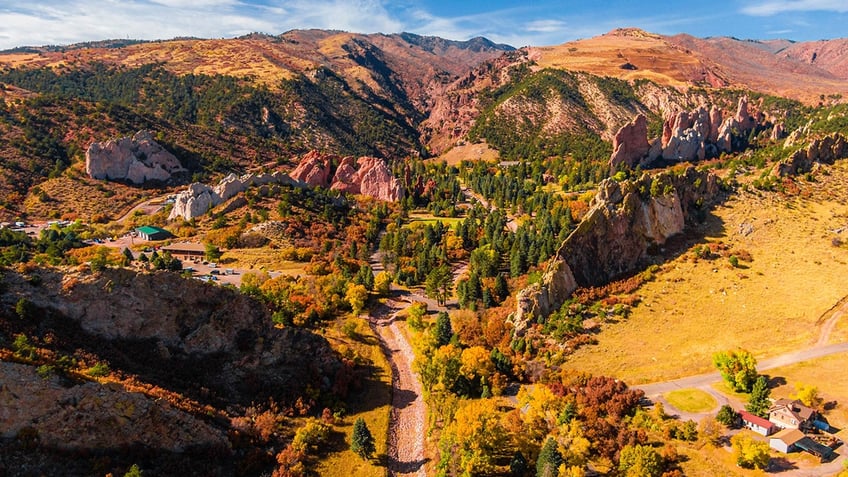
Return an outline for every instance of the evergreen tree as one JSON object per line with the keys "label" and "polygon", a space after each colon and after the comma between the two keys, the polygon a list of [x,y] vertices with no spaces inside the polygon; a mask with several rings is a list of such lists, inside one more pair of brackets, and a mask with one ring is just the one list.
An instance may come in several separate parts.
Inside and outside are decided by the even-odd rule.
{"label": "evergreen tree", "polygon": [[759,376],[755,382],[748,402],[746,405],[746,410],[751,413],[764,418],[768,416],[768,411],[771,404],[769,399],[770,393],[766,379],[764,376]]}
{"label": "evergreen tree", "polygon": [[563,462],[563,458],[560,452],[559,452],[557,443],[554,439],[549,437],[543,446],[537,459],[536,472],[537,477],[553,477],[557,476],[559,467]]}
{"label": "evergreen tree", "polygon": [[363,418],[359,417],[355,422],[352,436],[350,449],[355,453],[364,459],[368,459],[376,451],[374,439]]}
{"label": "evergreen tree", "polygon": [[513,477],[522,477],[527,475],[528,467],[528,463],[526,459],[520,451],[517,451],[514,455],[510,463],[510,475]]}
{"label": "evergreen tree", "polygon": [[132,253],[129,248],[124,248],[122,254],[123,252],[124,258],[124,265],[127,266],[133,262],[134,258]]}
{"label": "evergreen tree", "polygon": [[434,331],[435,335],[435,339],[438,347],[444,346],[450,343],[453,333],[449,315],[444,312],[440,312],[437,317],[436,326]]}

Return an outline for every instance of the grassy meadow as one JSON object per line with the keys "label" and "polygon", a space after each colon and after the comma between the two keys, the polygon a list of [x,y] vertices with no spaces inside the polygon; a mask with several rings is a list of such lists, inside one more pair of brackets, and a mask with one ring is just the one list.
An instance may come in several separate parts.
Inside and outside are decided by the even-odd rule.
{"label": "grassy meadow", "polygon": [[[835,237],[848,242],[847,232],[835,233],[848,224],[848,204],[842,191],[848,190],[848,164],[839,163],[817,177],[818,183],[803,184],[800,191],[791,195],[762,191],[741,192],[715,208],[699,231],[701,236],[690,239],[684,246],[681,254],[663,264],[654,281],[645,284],[636,292],[642,300],[626,320],[604,325],[596,337],[599,345],[583,347],[571,357],[567,366],[597,374],[611,375],[633,383],[648,383],[713,371],[711,356],[721,350],[744,348],[762,358],[812,346],[819,337],[822,317],[848,293],[848,247],[836,245]],[[738,255],[750,254],[752,261],[741,260],[735,269],[727,258],[695,259],[691,250],[696,244],[717,244]],[[844,337],[848,328],[843,318],[835,333]]]}

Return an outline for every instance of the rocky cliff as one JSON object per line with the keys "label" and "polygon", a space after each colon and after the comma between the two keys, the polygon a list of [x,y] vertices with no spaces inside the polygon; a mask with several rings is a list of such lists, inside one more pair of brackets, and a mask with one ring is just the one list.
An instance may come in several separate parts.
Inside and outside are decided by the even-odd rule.
{"label": "rocky cliff", "polygon": [[95,142],[91,144],[86,153],[86,173],[91,177],[96,179],[117,180],[127,180],[135,184],[141,184],[149,180],[168,181],[176,172],[186,172],[177,158],[154,141],[149,131],[139,131],[132,138],[126,137],[101,143]]}
{"label": "rocky cliff", "polygon": [[[249,437],[244,437],[242,424],[253,408],[275,403],[280,413],[303,402],[308,408],[317,393],[334,400],[335,384],[349,369],[324,338],[303,329],[274,327],[264,305],[235,291],[180,277],[173,273],[138,274],[124,269],[107,269],[95,274],[67,270],[35,269],[24,275],[3,269],[4,288],[0,294],[0,400],[0,440],[10,439],[0,446],[0,470],[15,475],[87,475],[123,471],[133,462],[142,464],[147,475],[239,475],[238,467],[251,460]],[[14,357],[12,341],[23,334],[38,351],[27,358]],[[97,363],[108,364],[109,376],[96,382],[77,373]],[[14,313],[15,303],[23,297],[30,303],[26,321]],[[42,278],[36,287],[27,279],[35,274]],[[102,471],[91,471],[96,460],[104,466]],[[45,360],[52,366],[36,366]],[[34,355],[37,363],[26,363]]]}
{"label": "rocky cliff", "polygon": [[45,269],[38,272],[44,282],[38,287],[28,286],[23,276],[6,272],[4,279],[11,293],[3,294],[2,301],[6,309],[14,309],[14,301],[24,296],[39,312],[36,324],[43,330],[52,329],[58,340],[68,345],[107,355],[111,366],[139,376],[142,380],[210,402],[248,405],[252,402],[266,402],[269,396],[282,403],[298,395],[307,383],[329,383],[339,363],[324,339],[297,328],[275,328],[262,304],[238,292],[188,279],[169,272],[138,274],[125,269],[108,269],[96,274],[59,273]]}
{"label": "rocky cliff", "polygon": [[404,197],[404,190],[400,183],[391,173],[384,160],[372,157],[361,157],[357,159],[351,156],[342,158],[338,156],[318,153],[314,151],[305,155],[291,173],[292,179],[311,187],[326,187],[348,193],[366,195],[381,200],[394,202],[398,201]]}
{"label": "rocky cliff", "polygon": [[[663,163],[693,162],[717,156],[722,153],[736,152],[746,147],[748,135],[755,129],[769,126],[761,112],[753,116],[749,111],[749,105],[747,97],[740,97],[735,113],[723,119],[724,113],[715,106],[701,106],[691,111],[673,110],[667,114],[663,123],[662,137],[653,139],[647,147],[647,128],[642,126],[643,120],[638,115],[634,121],[621,127],[614,137],[614,151],[610,158],[610,167],[614,172],[622,164],[632,168],[638,165],[650,167]],[[773,125],[772,135],[782,135],[782,125]]]}
{"label": "rocky cliff", "polygon": [[[789,176],[811,171],[815,164],[833,164],[836,160],[841,159],[848,158],[848,139],[840,133],[834,133],[819,139],[815,139],[806,147],[796,151],[787,159],[776,164],[771,173],[779,177]],[[787,147],[792,147],[791,141],[787,139]]]}
{"label": "rocky cliff", "polygon": [[187,220],[202,215],[211,209],[250,187],[274,183],[295,186],[303,185],[295,181],[289,175],[279,172],[274,173],[250,174],[239,176],[232,173],[223,178],[218,184],[211,186],[200,183],[191,183],[187,189],[177,194],[173,207],[169,215],[169,220],[180,218]]}
{"label": "rocky cliff", "polygon": [[[204,214],[209,210],[250,187],[274,183],[295,187],[322,187],[353,194],[361,194],[387,201],[398,201],[404,197],[404,191],[398,180],[393,176],[383,160],[371,157],[362,157],[355,161],[353,157],[338,158],[338,156],[312,151],[304,156],[290,175],[280,172],[257,174],[236,175],[231,173],[214,186],[198,183],[191,183],[186,190],[177,194],[174,205],[169,216],[169,220],[180,218],[188,220]],[[334,169],[335,162],[339,162],[339,166]]]}
{"label": "rocky cliff", "polygon": [[639,179],[620,182],[610,178],[602,182],[587,214],[578,226],[562,244],[547,269],[541,281],[519,292],[517,312],[512,316],[516,331],[520,335],[529,320],[540,315],[545,316],[554,311],[579,287],[600,286],[637,270],[651,246],[662,245],[671,237],[682,232],[688,223],[692,223],[704,206],[718,197],[719,189],[716,176],[708,172],[699,172],[691,167],[682,172],[666,171],[653,176],[644,173]]}

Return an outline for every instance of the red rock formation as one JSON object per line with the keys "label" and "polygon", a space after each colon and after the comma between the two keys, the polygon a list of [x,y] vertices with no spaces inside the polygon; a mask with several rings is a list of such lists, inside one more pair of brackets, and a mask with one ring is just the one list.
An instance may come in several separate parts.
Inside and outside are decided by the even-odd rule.
{"label": "red rock formation", "polygon": [[650,147],[647,141],[647,120],[645,116],[640,113],[632,122],[621,127],[614,137],[613,142],[613,152],[610,159],[610,168],[614,171],[622,162],[631,168],[639,164],[640,160],[646,156],[649,151]]}
{"label": "red rock formation", "polygon": [[295,180],[306,184],[312,187],[329,187],[330,183],[332,161],[335,156],[320,153],[316,151],[311,151],[303,157],[298,165],[290,174],[291,178]]}
{"label": "red rock formation", "polygon": [[366,195],[380,200],[396,202],[404,197],[404,189],[399,181],[393,176],[384,160],[372,157],[361,157],[357,159],[351,156],[341,159],[335,171],[332,170],[332,164],[338,157],[312,151],[303,157],[301,161],[290,175],[292,179],[312,187],[326,187],[346,193]]}

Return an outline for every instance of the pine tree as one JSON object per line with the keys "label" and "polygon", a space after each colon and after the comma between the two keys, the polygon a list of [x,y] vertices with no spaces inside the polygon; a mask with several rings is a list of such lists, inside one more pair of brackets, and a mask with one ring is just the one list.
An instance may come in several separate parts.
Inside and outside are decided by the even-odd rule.
{"label": "pine tree", "polygon": [[355,422],[352,436],[350,449],[355,453],[364,459],[368,459],[376,451],[374,439],[363,418],[359,417]]}
{"label": "pine tree", "polygon": [[437,317],[436,325],[434,333],[437,344],[440,347],[450,343],[453,333],[449,315],[444,312],[440,312]]}
{"label": "pine tree", "polygon": [[536,472],[537,477],[552,477],[557,475],[559,467],[563,462],[562,456],[558,449],[557,443],[554,439],[549,437],[542,448],[537,459]]}
{"label": "pine tree", "polygon": [[751,413],[764,418],[768,416],[768,411],[771,404],[769,399],[770,393],[766,379],[764,376],[759,376],[755,382],[748,402],[746,406],[746,410]]}

